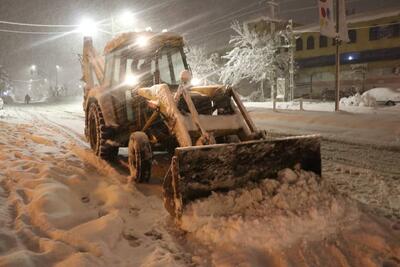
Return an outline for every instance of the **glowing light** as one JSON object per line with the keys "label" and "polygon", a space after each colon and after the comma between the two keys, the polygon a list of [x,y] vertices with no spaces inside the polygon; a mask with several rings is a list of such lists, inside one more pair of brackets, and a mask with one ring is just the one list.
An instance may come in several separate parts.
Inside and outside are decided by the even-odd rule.
{"label": "glowing light", "polygon": [[139,80],[137,76],[132,74],[128,74],[125,79],[124,84],[130,86],[134,86],[134,85],[138,84]]}
{"label": "glowing light", "polygon": [[56,65],[56,69],[59,70],[62,68],[58,65]]}
{"label": "glowing light", "polygon": [[353,58],[350,54],[350,56],[348,56],[348,60],[350,61],[354,59]]}
{"label": "glowing light", "polygon": [[191,81],[191,84],[194,86],[198,86],[202,84],[202,83],[201,79],[194,77],[193,77]]}
{"label": "glowing light", "polygon": [[121,26],[128,27],[134,26],[133,25],[135,21],[134,16],[132,12],[128,10],[127,10],[122,13],[121,14],[117,19],[118,24],[121,24]]}
{"label": "glowing light", "polygon": [[36,65],[32,65],[31,68],[32,71],[36,71],[37,67]]}
{"label": "glowing light", "polygon": [[168,29],[163,29],[162,32],[164,33],[168,32]]}
{"label": "glowing light", "polygon": [[85,36],[89,36],[87,37],[93,36],[97,33],[98,29],[96,23],[93,21],[89,19],[84,19],[80,24],[78,31],[82,33]]}
{"label": "glowing light", "polygon": [[143,36],[140,36],[137,40],[136,44],[140,46],[140,47],[144,47],[148,45],[148,41],[149,41],[147,37]]}
{"label": "glowing light", "polygon": [[146,30],[148,32],[152,32],[152,28],[150,27],[146,27],[145,31]]}

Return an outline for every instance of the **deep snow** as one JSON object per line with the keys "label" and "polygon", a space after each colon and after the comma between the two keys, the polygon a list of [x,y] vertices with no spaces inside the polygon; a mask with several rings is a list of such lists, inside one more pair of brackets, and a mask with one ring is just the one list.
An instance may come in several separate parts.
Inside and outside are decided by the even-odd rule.
{"label": "deep snow", "polygon": [[[280,182],[267,179],[259,187],[251,183],[245,188],[222,194],[214,194],[208,198],[191,204],[185,212],[181,224],[183,231],[175,226],[163,207],[159,192],[159,185],[133,186],[126,184],[127,173],[95,157],[83,138],[83,115],[80,100],[65,103],[34,105],[7,106],[0,114],[0,266],[210,266],[290,266],[295,263],[305,266],[380,266],[398,261],[400,256],[400,241],[395,222],[364,212],[361,205],[340,193],[358,192],[358,199],[372,194],[361,194],[362,189],[371,186],[379,191],[379,186],[373,183],[364,185],[349,183],[346,178],[346,166],[337,158],[327,159],[336,152],[323,154],[325,164],[327,183],[318,184],[319,177],[309,173],[288,170],[282,171]],[[400,194],[396,195],[399,185],[392,183],[391,202],[398,203]],[[361,176],[370,172],[367,168],[359,166]],[[338,193],[330,184],[342,190]]]}

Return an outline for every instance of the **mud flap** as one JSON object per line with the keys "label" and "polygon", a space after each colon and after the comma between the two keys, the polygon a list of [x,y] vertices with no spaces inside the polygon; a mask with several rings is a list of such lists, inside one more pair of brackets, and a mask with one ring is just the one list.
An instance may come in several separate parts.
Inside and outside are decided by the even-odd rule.
{"label": "mud flap", "polygon": [[250,181],[255,182],[267,178],[276,178],[278,171],[285,168],[294,168],[298,163],[302,169],[321,175],[320,136],[310,135],[312,136],[302,136],[245,142],[234,144],[222,144],[181,148],[177,148],[167,175],[164,180],[164,203],[165,207],[173,217],[179,218],[185,205],[199,198],[207,197],[214,191],[228,191],[243,186]]}

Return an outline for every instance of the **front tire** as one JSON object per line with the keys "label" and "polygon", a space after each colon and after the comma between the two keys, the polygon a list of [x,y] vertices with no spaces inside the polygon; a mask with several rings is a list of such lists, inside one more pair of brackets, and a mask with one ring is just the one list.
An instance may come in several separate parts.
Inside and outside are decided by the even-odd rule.
{"label": "front tire", "polygon": [[88,110],[87,117],[87,129],[86,129],[88,140],[92,149],[96,155],[105,160],[110,161],[115,160],[117,157],[119,148],[111,145],[107,143],[107,140],[112,138],[112,133],[110,129],[106,127],[103,115],[97,103],[91,103]]}
{"label": "front tire", "polygon": [[139,183],[148,182],[151,176],[152,156],[152,151],[151,147],[150,142],[147,136],[144,132],[135,132],[131,134],[128,147],[128,160],[130,171],[131,177],[131,181]]}

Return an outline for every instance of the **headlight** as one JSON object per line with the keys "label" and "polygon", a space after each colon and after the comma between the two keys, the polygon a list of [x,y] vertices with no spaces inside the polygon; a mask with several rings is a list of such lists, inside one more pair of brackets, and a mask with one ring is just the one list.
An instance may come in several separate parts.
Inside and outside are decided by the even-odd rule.
{"label": "headlight", "polygon": [[202,83],[201,79],[199,79],[195,77],[193,77],[191,81],[191,85],[196,86],[198,86],[202,84]]}
{"label": "headlight", "polygon": [[124,84],[129,86],[133,86],[138,84],[139,80],[137,76],[132,74],[128,74],[125,78]]}

